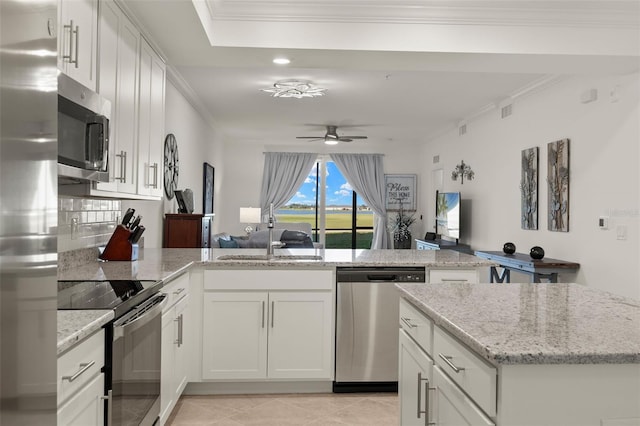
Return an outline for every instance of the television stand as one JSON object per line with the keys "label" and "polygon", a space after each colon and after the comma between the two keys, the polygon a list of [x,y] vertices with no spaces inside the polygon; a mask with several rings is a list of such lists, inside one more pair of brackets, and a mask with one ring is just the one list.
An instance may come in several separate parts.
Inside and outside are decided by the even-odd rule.
{"label": "television stand", "polygon": [[445,240],[441,239],[427,240],[419,239],[415,239],[416,245],[417,250],[439,250],[443,249],[452,250],[464,253],[473,255],[473,251],[471,250],[470,246],[466,244],[462,244],[455,241]]}

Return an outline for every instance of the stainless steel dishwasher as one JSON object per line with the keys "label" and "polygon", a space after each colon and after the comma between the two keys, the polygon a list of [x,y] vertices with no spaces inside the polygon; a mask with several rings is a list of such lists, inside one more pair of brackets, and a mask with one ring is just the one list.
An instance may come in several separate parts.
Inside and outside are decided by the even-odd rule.
{"label": "stainless steel dishwasher", "polygon": [[398,372],[399,304],[399,294],[394,284],[398,282],[425,283],[425,267],[349,267],[337,269],[336,348],[336,368],[333,392],[390,391],[397,391]]}

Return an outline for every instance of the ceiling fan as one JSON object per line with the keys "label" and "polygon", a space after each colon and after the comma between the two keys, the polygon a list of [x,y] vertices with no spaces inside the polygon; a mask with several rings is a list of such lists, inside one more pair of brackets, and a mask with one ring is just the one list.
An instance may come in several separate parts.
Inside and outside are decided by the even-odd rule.
{"label": "ceiling fan", "polygon": [[350,142],[356,139],[367,139],[367,136],[339,136],[337,133],[337,126],[331,125],[326,125],[326,134],[322,137],[313,136],[313,137],[302,136],[298,136],[297,139],[310,139],[310,142],[319,140],[323,140],[325,144],[330,145],[334,145],[340,142]]}

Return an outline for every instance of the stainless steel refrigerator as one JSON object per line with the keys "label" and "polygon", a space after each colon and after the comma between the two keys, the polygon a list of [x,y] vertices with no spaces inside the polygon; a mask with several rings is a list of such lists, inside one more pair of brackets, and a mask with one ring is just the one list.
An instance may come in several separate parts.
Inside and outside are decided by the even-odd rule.
{"label": "stainless steel refrigerator", "polygon": [[57,0],[0,0],[0,298],[0,425],[56,425],[56,343],[57,197],[57,43],[56,30]]}

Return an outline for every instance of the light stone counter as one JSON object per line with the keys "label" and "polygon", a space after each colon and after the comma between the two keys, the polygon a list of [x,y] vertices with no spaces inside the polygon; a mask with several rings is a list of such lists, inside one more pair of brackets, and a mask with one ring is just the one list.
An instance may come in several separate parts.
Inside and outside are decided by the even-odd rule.
{"label": "light stone counter", "polygon": [[323,260],[319,261],[307,260],[290,260],[264,261],[257,260],[227,261],[217,260],[218,256],[232,254],[264,254],[266,249],[141,249],[139,260],[131,262],[102,262],[96,261],[59,269],[58,280],[101,280],[120,279],[159,280],[168,281],[193,265],[209,267],[233,267],[248,268],[263,267],[267,268],[298,267],[308,267],[329,268],[351,266],[424,266],[428,268],[490,267],[496,263],[473,256],[449,250],[361,250],[339,249],[284,249],[276,250],[276,254],[287,255],[297,254],[322,256]]}
{"label": "light stone counter", "polygon": [[559,283],[555,284],[459,284],[451,283],[430,286],[411,284],[397,284],[402,296],[420,309],[438,325],[453,335],[495,366],[502,364],[606,364],[640,363],[640,302],[576,284]]}
{"label": "light stone counter", "polygon": [[[58,280],[157,280],[168,282],[193,266],[201,267],[250,269],[257,268],[334,268],[340,266],[417,266],[454,268],[459,267],[489,267],[495,263],[477,257],[446,250],[437,251],[423,250],[373,250],[315,249],[276,250],[276,254],[285,255],[299,254],[323,256],[323,261],[286,260],[270,261],[217,261],[218,256],[230,254],[265,254],[266,249],[177,249],[141,249],[138,261],[119,261],[103,262],[97,260],[97,251],[95,261],[75,265],[70,255],[65,255],[58,272]],[[95,330],[96,320],[93,315],[98,311],[58,311],[58,353],[62,352],[81,338]]]}
{"label": "light stone counter", "polygon": [[57,312],[57,354],[59,355],[86,337],[92,334],[114,318],[114,314],[112,310],[70,310],[66,311],[62,310]]}

